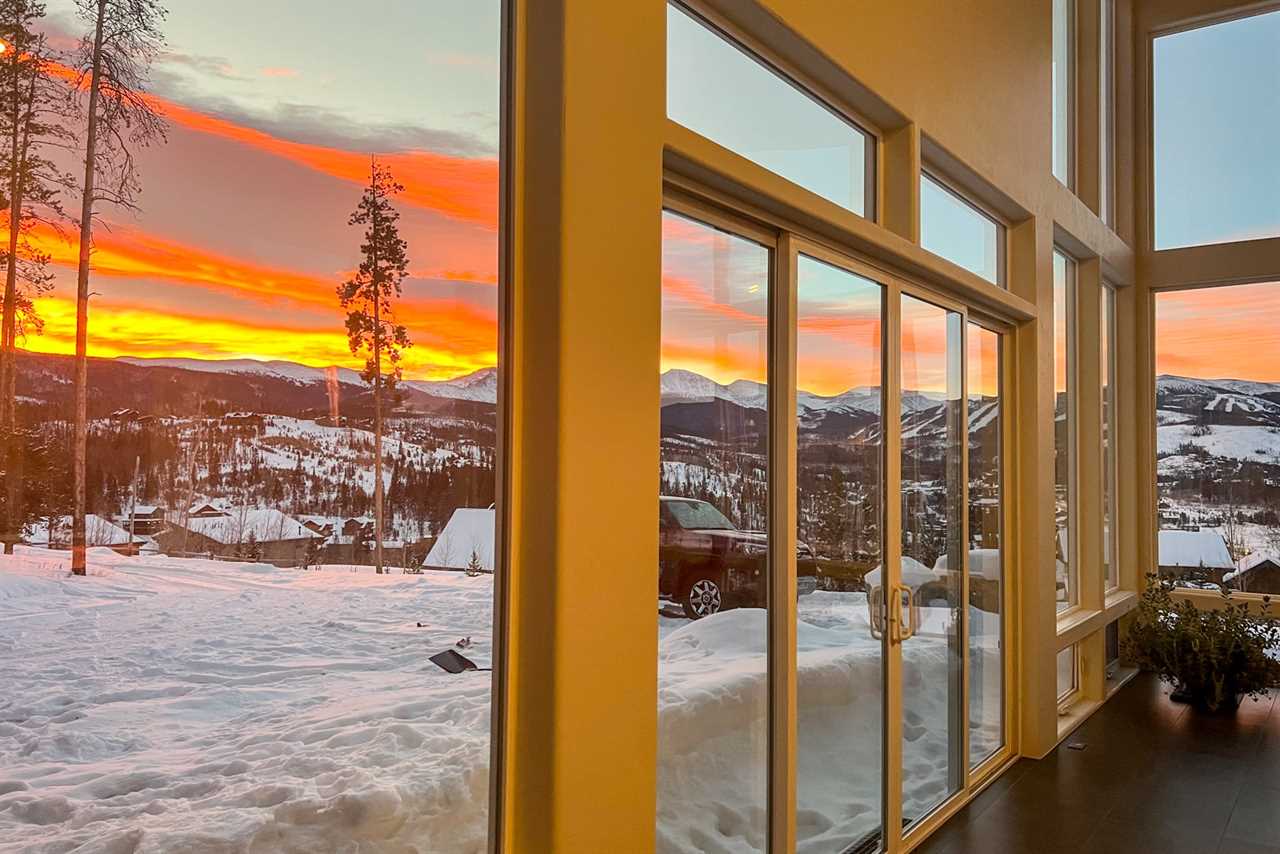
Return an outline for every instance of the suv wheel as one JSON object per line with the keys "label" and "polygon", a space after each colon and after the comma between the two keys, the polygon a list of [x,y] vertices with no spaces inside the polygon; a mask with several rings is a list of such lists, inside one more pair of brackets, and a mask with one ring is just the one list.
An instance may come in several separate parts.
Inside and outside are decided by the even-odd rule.
{"label": "suv wheel", "polygon": [[699,575],[694,577],[683,599],[682,604],[685,615],[693,621],[719,612],[723,603],[721,585],[716,577],[708,575]]}

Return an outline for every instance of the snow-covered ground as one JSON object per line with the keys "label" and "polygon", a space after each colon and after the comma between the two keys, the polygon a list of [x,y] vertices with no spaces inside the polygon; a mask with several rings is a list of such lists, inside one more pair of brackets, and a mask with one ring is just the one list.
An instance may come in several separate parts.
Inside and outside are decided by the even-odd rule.
{"label": "snow-covered ground", "polygon": [[[663,616],[659,623],[659,672],[658,852],[757,852],[765,850],[767,688],[765,670],[765,611],[741,608],[695,622]],[[798,750],[797,765],[798,853],[840,851],[879,829],[881,820],[883,680],[880,642],[871,638],[865,594],[819,591],[799,599],[797,664]],[[904,817],[921,818],[947,796],[949,742],[947,608],[926,608],[921,632],[903,645]],[[973,752],[984,757],[998,746],[1000,703],[998,620],[971,608],[971,618],[980,636],[971,651],[972,683],[983,699],[974,708],[986,724],[972,727]]]}
{"label": "snow-covered ground", "polygon": [[[426,658],[470,636],[469,657],[489,665],[493,577],[446,573],[374,575],[367,567],[326,567],[315,571],[157,556],[126,557],[92,549],[88,578],[68,578],[66,554],[26,548],[0,565],[0,852],[124,854],[162,852],[325,852],[461,854],[483,850],[488,780],[489,673],[444,674]],[[764,850],[766,688],[764,611],[744,608],[696,622],[659,616],[659,838],[662,851],[754,852]],[[865,594],[818,592],[801,598],[798,654],[800,851],[836,851],[879,827],[882,684],[879,644],[870,637]],[[904,645],[906,816],[919,817],[944,796],[948,750],[946,609],[928,609],[921,635]],[[974,666],[998,672],[993,633],[973,653]],[[974,672],[988,710],[999,709],[999,686]],[[973,741],[991,746],[994,729],[976,728]]]}
{"label": "snow-covered ground", "polygon": [[88,578],[67,578],[66,553],[31,550],[0,560],[0,822],[0,852],[47,852],[476,852],[484,850],[488,777],[489,673],[447,675],[426,658],[470,635],[468,656],[488,665],[493,577],[446,573],[374,575],[370,568],[330,567],[317,571],[158,557],[128,558],[94,549]]}

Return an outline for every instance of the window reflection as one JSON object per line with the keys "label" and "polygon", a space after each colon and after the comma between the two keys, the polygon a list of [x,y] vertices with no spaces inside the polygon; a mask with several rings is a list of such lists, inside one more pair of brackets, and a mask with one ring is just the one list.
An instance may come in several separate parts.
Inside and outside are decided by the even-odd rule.
{"label": "window reflection", "polygon": [[962,519],[964,431],[965,412],[962,404],[963,324],[962,316],[909,296],[902,296],[901,342],[902,540],[901,577],[908,599],[905,616],[911,627],[911,636],[902,643],[903,765],[903,821],[919,821],[962,786],[965,762],[961,749],[964,714],[961,685],[963,653],[959,613],[965,548]]}
{"label": "window reflection", "polygon": [[662,345],[658,594],[658,851],[764,850],[766,837],[768,702],[766,649],[767,561],[767,373],[770,251],[761,245],[669,211],[663,215]]}
{"label": "window reflection", "polygon": [[1004,623],[1004,565],[1002,495],[1003,466],[1002,437],[1004,420],[1000,365],[1000,334],[970,323],[967,338],[969,490],[969,685],[970,765],[981,763],[1003,745],[1004,651],[1003,641]]}
{"label": "window reflection", "polygon": [[881,833],[883,741],[883,626],[869,607],[865,576],[881,562],[882,452],[882,288],[877,283],[801,254],[798,261],[797,383],[799,391],[797,415],[798,455],[797,493],[798,537],[800,541],[797,670],[798,739],[797,810],[809,818],[800,824],[798,846],[807,851],[869,850]]}

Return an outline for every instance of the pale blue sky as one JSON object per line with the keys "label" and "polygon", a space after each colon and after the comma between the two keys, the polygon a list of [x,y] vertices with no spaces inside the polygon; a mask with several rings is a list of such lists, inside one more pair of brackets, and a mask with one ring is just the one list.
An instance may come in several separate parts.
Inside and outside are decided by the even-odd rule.
{"label": "pale blue sky", "polygon": [[1155,106],[1156,249],[1280,235],[1280,11],[1156,38],[1154,45]]}

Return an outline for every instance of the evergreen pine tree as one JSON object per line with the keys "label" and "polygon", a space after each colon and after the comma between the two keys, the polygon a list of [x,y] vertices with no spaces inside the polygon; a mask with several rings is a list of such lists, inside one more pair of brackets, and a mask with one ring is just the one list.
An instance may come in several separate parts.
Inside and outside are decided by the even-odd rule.
{"label": "evergreen pine tree", "polygon": [[400,360],[404,349],[410,346],[406,327],[395,322],[393,308],[408,268],[407,244],[400,236],[397,223],[400,216],[391,199],[404,190],[388,170],[371,157],[370,180],[348,224],[366,228],[361,249],[362,259],[354,276],[336,288],[340,306],[347,311],[346,326],[351,353],[367,355],[362,378],[372,386],[374,417],[374,557],[377,574],[384,571],[382,547],[384,528],[384,486],[382,453],[383,407],[386,395],[394,389],[401,375]]}

